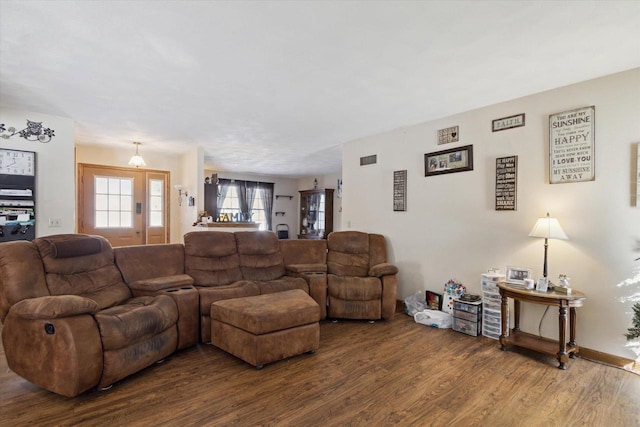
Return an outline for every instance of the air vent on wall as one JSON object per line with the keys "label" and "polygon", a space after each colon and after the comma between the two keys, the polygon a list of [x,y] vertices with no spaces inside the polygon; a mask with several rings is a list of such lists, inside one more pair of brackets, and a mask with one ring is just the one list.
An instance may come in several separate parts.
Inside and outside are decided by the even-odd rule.
{"label": "air vent on wall", "polygon": [[377,163],[377,155],[370,155],[368,156],[360,157],[360,166],[375,164]]}

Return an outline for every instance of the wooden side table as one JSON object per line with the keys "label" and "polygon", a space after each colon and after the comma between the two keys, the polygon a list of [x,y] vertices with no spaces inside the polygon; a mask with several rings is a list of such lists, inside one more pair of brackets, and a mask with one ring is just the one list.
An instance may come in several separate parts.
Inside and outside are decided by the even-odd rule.
{"label": "wooden side table", "polygon": [[[540,292],[512,287],[505,283],[498,283],[501,299],[501,332],[500,341],[502,350],[507,350],[507,345],[513,345],[556,356],[559,363],[559,369],[566,369],[569,357],[573,358],[579,350],[576,340],[576,331],[577,321],[576,308],[582,306],[586,297],[583,293],[573,290],[570,295],[556,292]],[[559,337],[557,341],[522,332],[519,328],[520,308],[521,302],[555,306],[559,308]],[[514,327],[509,331],[507,326],[508,314],[508,298],[512,298],[514,302]],[[569,343],[566,342],[567,310],[569,313]]]}

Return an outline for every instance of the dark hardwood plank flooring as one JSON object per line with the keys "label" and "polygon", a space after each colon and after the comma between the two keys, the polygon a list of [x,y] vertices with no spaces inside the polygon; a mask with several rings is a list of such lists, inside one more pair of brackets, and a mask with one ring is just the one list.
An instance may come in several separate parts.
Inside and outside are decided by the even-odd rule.
{"label": "dark hardwood plank flooring", "polygon": [[108,391],[90,391],[75,398],[61,397],[38,388],[8,370],[4,350],[0,348],[0,426],[105,426],[198,426],[202,425],[221,426],[392,426],[640,426],[640,375],[578,358],[570,361],[568,371],[558,370],[555,358],[524,350],[501,351],[498,342],[484,337],[475,338],[452,331],[435,329],[416,324],[406,315],[399,313],[393,321],[372,323],[352,321],[321,322],[321,347],[315,355],[303,355],[268,365],[258,370],[210,345],[201,345],[181,352],[116,384]]}

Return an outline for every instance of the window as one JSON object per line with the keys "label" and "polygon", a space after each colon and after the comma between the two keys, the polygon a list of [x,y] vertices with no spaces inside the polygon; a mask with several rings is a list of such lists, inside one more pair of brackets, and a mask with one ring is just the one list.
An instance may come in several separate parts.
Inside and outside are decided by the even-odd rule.
{"label": "window", "polygon": [[[238,188],[239,183],[234,183],[228,186],[226,196],[220,209],[219,208],[219,213],[226,214],[231,214],[233,217],[233,221],[241,221],[242,216],[241,212]],[[259,224],[259,230],[267,230],[267,224],[264,203],[265,192],[264,189],[257,189],[253,203],[250,209],[252,213],[252,221]]]}
{"label": "window", "polygon": [[164,205],[164,180],[149,179],[149,227],[162,227],[164,215],[163,209]]}
{"label": "window", "polygon": [[237,184],[231,184],[227,190],[226,196],[220,209],[219,208],[219,213],[235,215],[234,221],[237,221],[241,211],[239,201],[238,188]]}
{"label": "window", "polygon": [[260,224],[259,230],[267,230],[267,224],[264,205],[264,199],[265,193],[264,189],[257,189],[252,209],[253,214],[252,219],[255,222]]}
{"label": "window", "polygon": [[121,178],[101,177],[95,176],[95,228],[124,228],[133,226],[133,179],[127,178]]}

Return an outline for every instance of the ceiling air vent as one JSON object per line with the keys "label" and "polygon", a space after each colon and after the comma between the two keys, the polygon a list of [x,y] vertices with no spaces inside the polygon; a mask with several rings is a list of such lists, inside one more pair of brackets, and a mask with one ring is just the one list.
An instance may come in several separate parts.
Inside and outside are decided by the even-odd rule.
{"label": "ceiling air vent", "polygon": [[370,155],[368,156],[360,157],[360,166],[375,164],[377,163],[377,155]]}

